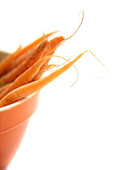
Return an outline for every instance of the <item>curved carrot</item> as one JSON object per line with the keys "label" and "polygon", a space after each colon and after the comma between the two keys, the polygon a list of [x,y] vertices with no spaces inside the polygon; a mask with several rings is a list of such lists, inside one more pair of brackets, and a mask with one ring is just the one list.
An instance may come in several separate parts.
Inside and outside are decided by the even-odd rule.
{"label": "curved carrot", "polygon": [[14,90],[9,93],[3,98],[2,99],[0,102],[0,107],[3,107],[7,105],[11,104],[20,100],[35,92],[37,92],[49,83],[55,79],[59,76],[64,72],[67,70],[79,59],[87,52],[89,51],[86,51],[84,52],[79,55],[73,60],[68,63],[59,69],[55,71],[49,75],[41,79],[39,79],[39,80],[28,84],[20,87]]}
{"label": "curved carrot", "polygon": [[[14,60],[18,58],[20,56],[24,54],[38,45],[43,41],[43,36],[39,38],[35,41],[28,45],[22,49],[21,48],[17,49],[14,53],[11,54],[2,61],[0,63],[0,76],[4,75],[5,74],[10,70],[17,66],[17,65],[14,64]],[[47,38],[57,32],[57,31],[53,32],[52,32],[45,35],[45,38]],[[12,65],[13,62],[13,67]]]}
{"label": "curved carrot", "polygon": [[39,44],[39,46],[36,50],[33,55],[32,55],[26,60],[22,63],[16,68],[12,70],[8,73],[2,77],[0,79],[0,84],[3,82],[5,82],[5,84],[13,81],[21,74],[27,69],[41,58],[43,54],[45,49],[49,46],[49,44],[47,40],[46,39],[43,43],[42,42],[40,46]]}
{"label": "curved carrot", "polygon": [[30,82],[39,71],[39,70],[44,63],[53,56],[47,56],[43,58],[37,62],[28,69],[22,74],[18,77],[17,78],[13,83],[10,83],[10,86],[7,86],[0,95],[0,99],[1,99],[11,91],[17,88]]}

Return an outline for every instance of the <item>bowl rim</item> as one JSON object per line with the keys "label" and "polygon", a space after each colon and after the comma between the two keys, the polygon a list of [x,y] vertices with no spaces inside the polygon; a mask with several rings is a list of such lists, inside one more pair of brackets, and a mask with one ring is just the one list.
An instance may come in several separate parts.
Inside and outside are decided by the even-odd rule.
{"label": "bowl rim", "polygon": [[[5,106],[2,108],[0,108],[1,109],[0,112],[0,120],[1,124],[0,129],[0,136],[3,132],[4,133],[16,128],[18,126],[19,126],[26,121],[29,120],[30,116],[33,114],[36,109],[38,101],[38,100],[37,101],[37,102],[32,102],[33,104],[34,105],[30,105],[31,101],[35,101],[33,100],[39,99],[40,91],[36,92],[30,95],[24,99],[23,99],[20,101],[14,103],[7,106]],[[29,103],[29,107],[27,108],[26,107],[27,111],[25,114],[25,111],[22,111],[21,114],[20,118],[18,120],[17,118],[15,119],[15,115],[19,115],[17,117],[20,115],[20,111],[24,109],[22,108],[26,106],[27,106],[28,102]],[[11,121],[13,117],[14,120],[16,120],[14,124],[14,121],[12,121],[9,123],[10,117],[11,119]],[[13,114],[17,111],[15,110],[19,110],[18,114]],[[32,111],[29,112],[28,108]],[[6,125],[6,126],[3,125],[7,124]],[[14,117],[11,116],[13,115]],[[6,119],[5,117],[6,115]]]}
{"label": "bowl rim", "polygon": [[20,105],[30,99],[30,98],[40,92],[38,91],[34,93],[21,100],[11,104],[3,107],[1,108],[0,109],[0,114],[4,111],[9,110],[19,105]]}

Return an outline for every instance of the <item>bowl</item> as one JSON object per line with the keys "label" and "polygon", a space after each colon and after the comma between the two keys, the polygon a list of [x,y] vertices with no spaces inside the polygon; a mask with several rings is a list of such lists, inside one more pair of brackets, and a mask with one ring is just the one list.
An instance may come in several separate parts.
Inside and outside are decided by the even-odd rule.
{"label": "bowl", "polygon": [[37,108],[39,99],[39,92],[38,92],[31,95],[28,97],[27,98],[15,103],[8,106],[6,106],[2,108],[0,108],[0,170],[6,170],[8,166],[15,154],[21,142],[24,135],[30,118]]}

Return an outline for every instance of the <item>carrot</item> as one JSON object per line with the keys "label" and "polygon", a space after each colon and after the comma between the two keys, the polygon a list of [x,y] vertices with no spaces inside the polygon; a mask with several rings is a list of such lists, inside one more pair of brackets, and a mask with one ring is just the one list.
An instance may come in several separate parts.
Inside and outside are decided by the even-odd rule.
{"label": "carrot", "polygon": [[[16,54],[14,53],[8,56],[5,60],[0,63],[0,76],[1,76],[6,73],[11,69],[12,69],[11,66],[12,64],[11,63],[20,56],[24,54],[35,47],[36,47],[36,45],[40,43],[43,39],[43,37],[40,37],[40,38],[29,45],[25,47]],[[55,48],[56,48],[64,42],[64,41],[69,39],[77,32],[81,25],[83,21],[84,16],[84,12],[82,10],[82,14],[83,14],[82,20],[80,24],[76,30],[72,35],[67,38],[66,38],[62,41],[54,48],[54,52],[56,50]],[[57,32],[56,30],[55,32],[54,32],[49,33],[43,36],[46,38],[47,38],[51,35]],[[17,63],[13,64],[12,68],[13,66],[13,68],[17,66],[18,65],[14,65]]]}
{"label": "carrot", "polygon": [[11,91],[17,88],[30,82],[35,81],[41,78],[42,75],[45,71],[46,70],[50,69],[52,67],[56,67],[56,65],[52,64],[48,66],[49,59],[52,57],[59,57],[67,61],[65,58],[58,56],[48,55],[50,56],[47,56],[38,61],[28,69],[22,74],[18,77],[17,78],[13,83],[11,83],[4,85],[8,88],[3,88],[5,89],[1,91],[2,93],[0,95],[0,100]]}
{"label": "carrot", "polygon": [[66,39],[62,36],[58,36],[60,37],[56,37],[50,40],[49,43],[49,48],[45,50],[43,56],[50,55],[52,55],[55,51],[61,42],[65,40]]}
{"label": "carrot", "polygon": [[58,31],[53,31],[55,32],[51,32],[47,34],[44,34],[44,38],[42,35],[41,37],[30,44],[28,45],[24,48],[23,49],[20,53],[19,55],[21,55],[28,51],[29,50],[33,49],[35,47],[40,44],[43,40],[49,37]]}
{"label": "carrot", "polygon": [[[77,29],[74,33],[74,34],[73,33],[70,37],[66,38],[62,37],[64,36],[58,37],[57,37],[49,42],[50,44],[51,50],[49,47],[47,51],[46,49],[43,55],[44,56],[48,55],[50,52],[50,54],[53,53],[54,53],[54,52],[58,46],[62,44],[65,40],[67,40],[72,37],[77,31],[81,25],[83,21],[83,17],[82,20],[78,28]],[[30,67],[31,67],[32,63],[33,62],[29,63],[28,61],[28,64],[27,62],[28,66],[26,64],[25,66],[27,66],[27,67],[26,68],[26,69]],[[60,41],[57,42],[57,40],[60,40]],[[1,84],[3,82],[2,80]],[[33,63],[34,64],[36,61]],[[84,13],[83,12],[83,14],[84,14]],[[58,38],[59,39],[57,39],[57,38]],[[60,39],[60,38],[61,38],[62,39]],[[44,67],[44,66],[43,65],[43,67]],[[60,69],[59,68],[59,70],[60,70]],[[41,70],[40,69],[40,71],[41,71]],[[58,71],[58,70],[57,69],[57,71]],[[13,75],[12,74],[12,76],[13,76]]]}
{"label": "carrot", "polygon": [[[59,46],[57,45],[66,39],[62,36],[58,36],[60,37],[56,37],[49,41],[50,45],[50,46],[49,50],[45,50],[44,55],[43,53],[44,56],[48,55],[52,55],[55,51],[57,46]],[[45,71],[50,59],[49,60],[44,63],[44,64],[40,69],[40,70],[33,79],[33,81],[38,80],[40,77],[41,79],[41,77]]]}
{"label": "carrot", "polygon": [[41,60],[38,61],[28,69],[22,74],[18,77],[17,78],[12,84],[10,82],[10,86],[9,86],[6,88],[5,89],[0,95],[0,99],[1,99],[11,91],[17,88],[30,82],[38,72],[42,65],[50,58],[52,57],[50,56],[46,56],[46,57],[41,59]]}
{"label": "carrot", "polygon": [[16,68],[12,70],[8,73],[2,77],[0,79],[0,85],[4,80],[6,84],[7,83],[14,81],[20,74],[21,74],[32,65],[38,60],[42,57],[44,51],[49,45],[48,41],[46,39],[45,41],[41,43],[34,53],[33,55],[32,55],[26,60],[22,63]]}
{"label": "carrot", "polygon": [[44,73],[52,68],[56,67],[57,69],[58,67],[58,66],[54,64],[52,64],[48,65],[48,61],[49,63],[48,59],[42,66],[39,71],[35,76],[32,81],[35,81],[40,79]]}
{"label": "carrot", "polygon": [[[49,54],[50,55],[52,55],[55,51],[57,48],[58,47],[64,42],[72,37],[73,37],[74,33],[75,35],[76,33],[80,27],[83,21],[84,15],[84,11],[82,11],[82,15],[83,15],[82,19],[78,27],[72,35],[66,38],[65,38],[62,36],[57,37],[53,39],[50,41],[51,51]],[[46,62],[42,67],[38,73],[33,79],[34,80],[39,80],[37,79],[41,78],[42,74],[46,71],[47,65],[46,63],[48,62]],[[78,71],[77,72],[78,74]]]}
{"label": "carrot", "polygon": [[[41,52],[42,48],[43,50],[43,45],[46,41],[47,44],[47,40],[46,40],[39,45],[37,49],[34,53],[35,53],[37,54],[34,54],[29,58],[22,63],[16,68],[12,70],[2,77],[0,79],[0,85],[4,80],[6,84],[7,83],[8,83],[13,81],[28,68],[33,64],[41,57],[43,57],[50,54],[54,52],[54,48],[55,50],[56,48],[60,42],[62,42],[64,39],[64,37],[62,36],[58,37],[57,37],[49,41],[48,47],[43,51],[43,55],[39,57],[38,58],[37,53],[42,53]],[[37,51],[38,49],[38,52]]]}
{"label": "carrot", "polygon": [[45,71],[48,65],[49,59],[41,66],[41,67],[39,71],[34,77],[32,80],[33,81],[39,80]]}
{"label": "carrot", "polygon": [[9,68],[8,72],[15,68],[16,67],[21,63],[31,56],[35,50],[36,49],[32,50],[31,50],[21,55],[15,60],[13,60],[15,61],[11,63],[11,67]]}
{"label": "carrot", "polygon": [[9,83],[7,84],[2,87],[0,87],[0,96],[1,94],[1,93],[7,89],[11,84],[12,83]]}
{"label": "carrot", "polygon": [[[0,62],[0,76],[1,76],[7,72],[7,68],[11,67],[10,66],[10,61],[8,64],[8,61],[11,57],[13,59],[14,56],[18,54],[21,49],[21,44],[16,51],[11,54],[8,55],[5,59]],[[12,59],[12,61],[13,61],[13,60]]]}
{"label": "carrot", "polygon": [[65,65],[63,66],[59,69],[55,71],[49,75],[41,79],[39,79],[39,80],[28,84],[20,87],[14,90],[9,93],[3,98],[2,99],[0,102],[0,107],[3,107],[7,105],[11,104],[20,100],[24,98],[33,93],[37,92],[49,83],[55,79],[59,76],[64,72],[67,70],[79,59],[87,52],[89,51],[86,51],[82,53],[76,57],[76,58]]}
{"label": "carrot", "polygon": [[[56,48],[60,42],[61,42],[65,39],[64,38],[63,36],[58,36],[60,37],[56,37],[49,41],[48,47],[44,50],[43,55],[42,54],[41,58],[54,53],[54,49],[56,49]],[[30,62],[27,64],[27,68],[29,68],[32,64],[32,62]],[[35,64],[35,59],[33,59],[34,61]],[[47,41],[46,39],[45,41]],[[34,56],[33,58],[35,58]],[[40,59],[39,57],[38,59]],[[43,45],[43,42],[42,43]],[[39,48],[40,48],[40,47],[39,46]],[[34,51],[34,53],[35,53],[35,52]],[[36,53],[37,53],[37,52],[36,51]],[[33,53],[33,55],[34,55],[34,54]],[[37,60],[36,59],[36,61],[37,61]]]}
{"label": "carrot", "polygon": [[57,45],[58,45],[66,39],[62,36],[58,36],[60,37],[56,37],[49,41],[50,43],[51,48],[53,51],[51,51],[50,56],[52,52],[54,52],[54,48],[56,50]]}
{"label": "carrot", "polygon": [[[7,73],[8,71],[17,66],[17,65],[14,64],[14,61],[20,56],[24,54],[38,45],[43,41],[43,36],[41,37],[35,41],[28,45],[22,49],[19,47],[15,52],[11,54],[2,61],[0,63],[0,76],[1,76]],[[57,32],[57,31],[53,32],[52,32],[45,35],[45,38],[47,38]],[[11,66],[12,64],[13,62],[13,66]]]}
{"label": "carrot", "polygon": [[44,33],[43,37],[41,37],[37,40],[32,43],[33,44],[28,45],[25,47],[23,47],[25,48],[21,50],[23,51],[20,51],[19,55],[18,53],[18,59],[17,56],[15,61],[14,61],[9,69],[9,71],[13,69],[15,67],[20,63],[22,62],[32,54],[33,54],[33,53],[35,49],[36,47],[37,49],[37,47],[43,40],[47,38],[53,34],[57,32],[58,31],[54,31],[54,32],[49,33],[45,35]]}

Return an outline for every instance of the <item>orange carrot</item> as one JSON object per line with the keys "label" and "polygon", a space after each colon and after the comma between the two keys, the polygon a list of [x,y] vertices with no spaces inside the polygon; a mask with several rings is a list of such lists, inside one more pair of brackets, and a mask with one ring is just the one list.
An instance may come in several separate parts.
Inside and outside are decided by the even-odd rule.
{"label": "orange carrot", "polygon": [[42,37],[41,37],[37,40],[32,43],[33,44],[28,45],[21,50],[18,55],[18,59],[17,56],[15,61],[14,59],[14,61],[11,65],[9,69],[9,71],[13,69],[15,67],[19,65],[19,63],[23,62],[23,61],[31,55],[32,55],[34,51],[37,47],[43,40],[47,38],[53,34],[57,32],[57,31],[53,32],[47,34]]}
{"label": "orange carrot", "polygon": [[[28,68],[32,65],[39,59],[41,58],[39,57],[43,57],[50,54],[54,52],[54,47],[56,50],[56,48],[60,42],[64,40],[64,37],[62,36],[58,37],[57,37],[51,40],[50,40],[48,45],[46,43],[45,47],[46,48],[44,48],[44,43],[46,42],[47,43],[47,40],[46,40],[40,44],[32,56],[29,57],[31,58],[28,58],[16,68],[12,70],[2,77],[0,79],[0,85],[4,80],[6,84],[7,83],[8,83],[13,81]],[[39,53],[38,55],[40,56],[37,56],[37,54],[38,52]],[[41,56],[40,53],[43,53]],[[41,50],[43,49],[43,47],[45,50]],[[46,45],[48,46],[47,48]]]}
{"label": "orange carrot", "polygon": [[51,58],[51,56],[47,56],[43,58],[37,62],[28,69],[22,74],[18,77],[17,78],[13,83],[9,83],[12,84],[6,88],[5,89],[0,95],[0,99],[1,99],[11,91],[17,88],[30,82],[38,72],[41,67],[47,60]]}
{"label": "orange carrot", "polygon": [[[56,48],[60,42],[62,42],[64,39],[64,37],[62,36],[58,37],[56,37],[49,41],[49,43],[48,47],[44,50],[43,55],[39,58],[38,59],[42,58],[48,55],[53,54],[56,49]],[[27,63],[27,68],[29,68],[32,64],[32,62],[28,62],[30,63]],[[33,59],[34,61],[33,60],[34,64],[37,60],[35,62],[35,59]],[[47,41],[46,39],[45,41]],[[34,56],[33,58],[35,58]],[[43,44],[43,43],[42,42],[42,44]]]}
{"label": "orange carrot", "polygon": [[59,69],[55,71],[49,75],[41,79],[39,79],[39,80],[28,84],[20,87],[14,90],[9,93],[3,98],[2,99],[0,102],[0,107],[3,107],[7,105],[11,104],[20,100],[24,98],[33,93],[37,92],[49,83],[55,79],[59,76],[64,72],[70,68],[76,61],[82,57],[84,53],[88,52],[89,51],[86,51],[82,53],[76,57],[76,58],[65,65],[63,66]]}
{"label": "orange carrot", "polygon": [[38,73],[36,74],[32,80],[33,81],[39,80],[42,76],[46,69],[48,65],[49,59],[41,66],[41,67]]}
{"label": "orange carrot", "polygon": [[8,72],[15,68],[16,67],[21,63],[31,56],[33,54],[34,50],[31,50],[27,52],[22,55],[21,55],[15,60],[13,61],[15,62],[12,62],[10,67],[8,71]]}
{"label": "orange carrot", "polygon": [[49,60],[47,60],[42,66],[39,71],[34,77],[32,81],[35,81],[40,79],[44,73],[52,68],[56,67],[57,69],[58,67],[58,66],[54,64],[52,64],[48,65]]}
{"label": "orange carrot", "polygon": [[[0,76],[1,76],[7,73],[8,71],[17,66],[17,65],[14,64],[14,61],[20,56],[26,53],[27,52],[29,51],[27,50],[31,50],[38,45],[43,41],[43,36],[41,37],[35,41],[28,45],[22,49],[21,48],[17,49],[14,53],[11,54],[2,61],[0,63]],[[52,32],[45,35],[45,38],[47,38],[57,32],[57,31],[53,32]],[[11,66],[12,64],[13,62],[13,66]]]}
{"label": "orange carrot", "polygon": [[0,87],[0,96],[1,94],[1,93],[7,89],[7,87],[8,89],[11,84],[12,83],[10,83],[7,84],[2,87]]}
{"label": "orange carrot", "polygon": [[[21,44],[16,51],[11,54],[8,55],[5,59],[0,62],[0,76],[1,76],[7,72],[7,68],[11,67],[10,66],[10,62],[8,62],[9,58],[10,60],[14,61],[12,60],[14,56],[18,54],[21,49]],[[12,59],[10,59],[10,58],[11,58]]]}
{"label": "orange carrot", "polygon": [[57,46],[55,45],[58,44],[64,40],[66,39],[62,36],[58,36],[60,37],[56,37],[51,40],[50,39],[50,43],[51,49],[53,49]]}
{"label": "orange carrot", "polygon": [[0,84],[3,82],[5,82],[5,84],[13,81],[21,74],[27,69],[41,58],[45,49],[48,48],[49,44],[47,40],[45,40],[45,41],[41,43],[32,56],[31,56],[26,60],[22,63],[16,68],[12,70],[8,73],[2,77],[0,79]]}
{"label": "orange carrot", "polygon": [[45,39],[49,37],[58,31],[53,31],[55,32],[51,32],[49,33],[44,35],[44,37],[42,36],[35,41],[28,45],[24,48],[23,49],[20,53],[20,55],[24,54],[26,51],[27,53],[27,51],[32,49],[38,45]]}
{"label": "orange carrot", "polygon": [[[50,45],[50,48],[46,50],[45,51],[43,55],[44,56],[48,55],[52,55],[55,51],[59,43],[60,43],[65,40],[63,36],[58,36],[60,37],[56,37],[52,39],[49,41]],[[50,59],[49,60],[45,62],[43,66],[41,67],[39,72],[37,74],[33,79],[33,81],[38,80],[40,77],[41,79],[41,77],[45,71]]]}

